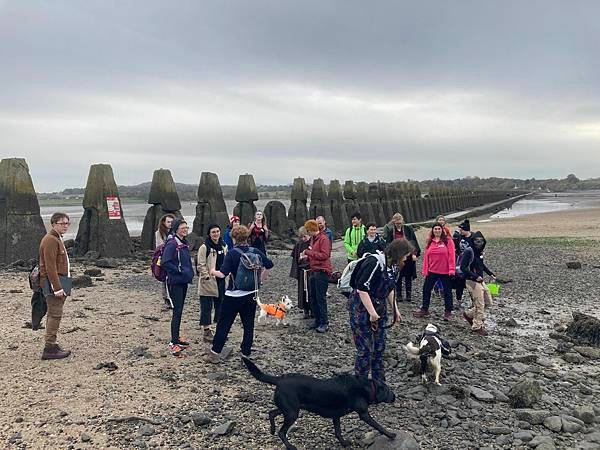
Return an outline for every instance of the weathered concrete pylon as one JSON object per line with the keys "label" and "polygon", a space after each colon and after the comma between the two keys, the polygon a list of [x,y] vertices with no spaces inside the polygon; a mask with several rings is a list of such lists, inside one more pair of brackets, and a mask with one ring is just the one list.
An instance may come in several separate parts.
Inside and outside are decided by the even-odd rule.
{"label": "weathered concrete pylon", "polygon": [[288,219],[292,221],[298,228],[304,225],[309,216],[307,204],[308,196],[308,190],[304,178],[298,177],[294,179],[291,194],[291,203],[288,212]]}
{"label": "weathered concrete pylon", "polygon": [[324,217],[329,227],[335,227],[334,219],[333,218],[326,189],[323,180],[319,178],[314,180],[313,183],[311,193],[311,202],[309,210],[309,218],[315,218],[319,216]]}
{"label": "weathered concrete pylon", "polygon": [[239,217],[242,225],[247,225],[253,222],[255,213],[256,213],[257,209],[254,203],[259,197],[253,175],[249,174],[244,174],[239,176],[238,182],[235,195],[235,199],[238,203],[235,206],[233,214]]}
{"label": "weathered concrete pylon", "polygon": [[177,217],[181,217],[180,209],[181,205],[177,191],[170,170],[166,169],[158,169],[154,171],[148,201],[148,203],[152,205],[147,211],[144,221],[141,237],[141,249],[154,249],[155,245],[155,233],[158,228],[160,219],[164,214],[171,213]]}
{"label": "weathered concrete pylon", "polygon": [[207,228],[212,224],[218,224],[223,230],[229,222],[229,217],[220,184],[217,174],[210,172],[202,172],[200,178],[197,194],[197,200],[196,213],[193,225],[193,234],[202,240],[208,231]]}
{"label": "weathered concrete pylon", "polygon": [[111,166],[107,164],[94,164],[90,168],[83,201],[84,212],[79,224],[79,228],[75,243],[75,254],[82,257],[89,251],[97,252],[102,257],[120,257],[132,255],[132,244],[125,220],[121,201]]}
{"label": "weathered concrete pylon", "polygon": [[330,180],[328,197],[332,215],[333,217],[333,225],[332,229],[338,234],[343,234],[350,224],[344,203],[344,199],[341,186],[339,180]]}
{"label": "weathered concrete pylon", "polygon": [[37,259],[39,252],[39,244],[46,231],[41,217],[39,204],[26,161],[22,158],[9,158],[0,160],[0,264],[10,263],[19,260]]}

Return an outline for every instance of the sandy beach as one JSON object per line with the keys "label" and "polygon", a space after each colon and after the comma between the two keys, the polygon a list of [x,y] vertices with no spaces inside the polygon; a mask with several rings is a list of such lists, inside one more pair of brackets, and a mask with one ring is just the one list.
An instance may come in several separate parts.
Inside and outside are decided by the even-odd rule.
{"label": "sandy beach", "polygon": [[[239,360],[240,324],[235,324],[228,344],[234,347],[233,356],[219,366],[209,366],[199,358],[204,351],[198,321],[199,310],[195,284],[189,289],[182,328],[185,337],[193,343],[183,359],[172,358],[168,351],[170,313],[162,312],[158,283],[149,276],[147,256],[122,261],[117,269],[102,269],[103,275],[94,279],[93,287],[76,290],[66,305],[58,341],[74,353],[64,361],[40,361],[44,333],[21,327],[30,317],[30,293],[24,272],[5,271],[0,279],[5,314],[0,318],[1,345],[0,350],[0,441],[4,448],[67,449],[109,448],[282,449],[279,437],[270,435],[266,413],[271,407],[273,389],[251,378]],[[451,323],[442,323],[443,336],[456,344],[455,358],[443,361],[442,386],[422,385],[419,377],[412,374],[401,347],[427,324],[409,314],[419,304],[399,304],[405,320],[389,331],[386,355],[387,379],[399,398],[394,405],[373,406],[370,413],[386,427],[411,433],[423,449],[444,448],[573,448],[600,448],[600,355],[551,339],[550,333],[568,323],[574,310],[598,316],[600,249],[599,241],[600,207],[482,222],[472,221],[472,228],[482,230],[489,242],[486,254],[488,265],[506,280],[488,319],[489,338],[474,337],[458,311]],[[331,331],[322,336],[309,332],[297,309],[290,312],[291,326],[278,329],[271,325],[256,327],[256,363],[266,371],[277,374],[293,371],[321,377],[352,370],[354,352],[344,298],[330,285]],[[566,423],[577,408],[588,407],[595,416],[590,423],[576,422],[571,431],[553,431],[507,404],[507,391],[523,377],[538,380],[544,395],[532,409],[545,411]],[[330,421],[304,412],[290,433],[290,440],[303,449],[339,449]],[[296,282],[288,277],[290,262],[288,251],[272,251],[275,267],[260,296],[272,302],[286,293],[295,300]],[[343,432],[355,448],[369,447],[373,440],[371,429],[351,415],[341,420]],[[432,304],[433,321],[441,323],[442,301],[436,297]],[[72,267],[78,276],[94,263],[78,260]],[[582,262],[581,270],[568,270],[564,264],[571,259]],[[346,257],[338,250],[333,263],[341,271]],[[420,274],[415,284],[414,298],[420,299],[422,280]],[[234,421],[233,429],[221,436],[218,427]],[[100,367],[113,361],[117,370]],[[426,229],[420,228],[418,238],[422,241]],[[517,326],[506,325],[511,318]]]}

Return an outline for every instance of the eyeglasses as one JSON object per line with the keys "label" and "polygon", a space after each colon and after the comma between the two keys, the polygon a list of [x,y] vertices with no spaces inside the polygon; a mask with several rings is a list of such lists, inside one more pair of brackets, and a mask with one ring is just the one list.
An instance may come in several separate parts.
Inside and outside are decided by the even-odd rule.
{"label": "eyeglasses", "polygon": [[70,222],[57,222],[57,225],[68,226],[70,225]]}

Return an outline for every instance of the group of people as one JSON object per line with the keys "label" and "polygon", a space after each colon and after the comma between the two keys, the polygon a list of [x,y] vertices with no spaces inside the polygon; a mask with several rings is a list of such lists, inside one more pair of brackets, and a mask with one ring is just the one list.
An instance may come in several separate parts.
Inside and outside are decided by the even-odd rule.
{"label": "group of people", "polygon": [[[263,213],[258,211],[253,222],[247,226],[241,224],[239,217],[233,215],[223,235],[219,225],[211,224],[193,262],[187,238],[189,228],[185,220],[170,214],[162,216],[156,235],[156,246],[162,246],[160,264],[167,274],[162,293],[165,304],[172,311],[170,349],[174,356],[180,356],[189,343],[179,333],[188,286],[197,275],[200,310],[199,323],[203,331],[203,341],[213,345],[203,358],[209,363],[219,363],[224,346],[235,319],[239,314],[243,327],[241,355],[250,358],[254,336],[254,325],[259,283],[266,278],[274,263],[267,257],[266,243],[269,237],[269,230]],[[353,213],[351,226],[345,231],[344,242],[348,263],[353,267],[350,283],[352,290],[348,297],[349,321],[356,347],[355,374],[384,380],[383,355],[385,348],[385,329],[390,319],[394,323],[402,320],[398,307],[398,301],[412,301],[412,281],[416,278],[416,261],[421,255],[421,250],[412,227],[406,225],[401,214],[395,213],[380,237],[375,223],[362,224],[360,213]],[[484,262],[485,239],[481,232],[471,232],[469,220],[463,221],[452,237],[444,218],[439,216],[427,236],[423,260],[423,302],[421,308],[413,312],[414,317],[428,317],[432,290],[438,285],[443,292],[445,308],[444,320],[451,320],[453,307],[453,288],[460,302],[465,287],[472,297],[473,306],[462,313],[476,334],[487,335],[484,326],[485,308],[491,304],[491,297],[483,279],[484,274],[496,278]],[[333,235],[324,218],[308,219],[299,230],[299,240],[292,252],[292,267],[290,275],[298,280],[298,304],[307,319],[315,319],[310,328],[321,334],[328,331],[327,291],[333,272],[331,257]],[[70,276],[70,262],[62,239],[70,223],[68,215],[56,212],[51,219],[51,229],[40,244],[40,284],[47,287],[48,315],[43,359],[59,359],[67,357],[70,352],[59,347],[55,339],[68,289],[60,283]],[[243,285],[238,274],[251,254],[260,268],[259,276],[254,285]]]}

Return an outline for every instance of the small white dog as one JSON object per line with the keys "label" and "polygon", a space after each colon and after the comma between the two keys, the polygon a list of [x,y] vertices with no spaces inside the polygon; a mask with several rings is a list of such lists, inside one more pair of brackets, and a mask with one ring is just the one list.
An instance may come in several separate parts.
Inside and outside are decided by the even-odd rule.
{"label": "small white dog", "polygon": [[279,304],[262,304],[257,296],[256,301],[260,308],[260,312],[257,320],[260,324],[261,319],[265,319],[266,322],[268,316],[276,317],[276,326],[279,326],[280,324],[287,325],[286,316],[287,312],[294,306],[290,298],[286,295],[283,295]]}
{"label": "small white dog", "polygon": [[435,377],[435,384],[440,385],[441,364],[442,354],[450,354],[450,346],[440,338],[438,328],[433,324],[428,324],[425,329],[422,335],[418,346],[410,342],[406,344],[405,348],[408,356],[415,359],[420,359],[420,370],[423,383],[427,383],[427,370],[429,366],[433,369]]}

